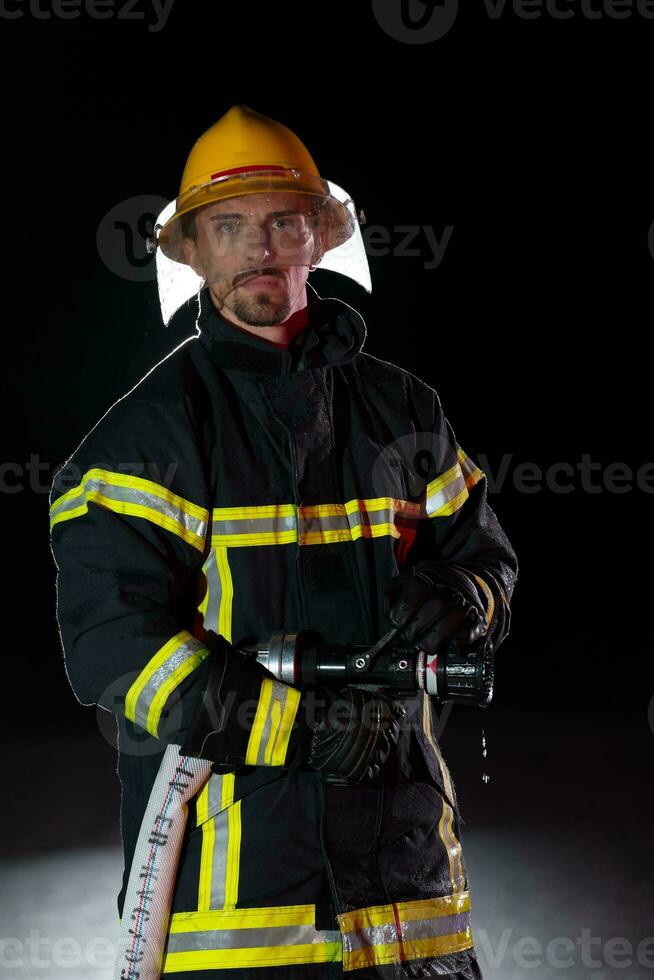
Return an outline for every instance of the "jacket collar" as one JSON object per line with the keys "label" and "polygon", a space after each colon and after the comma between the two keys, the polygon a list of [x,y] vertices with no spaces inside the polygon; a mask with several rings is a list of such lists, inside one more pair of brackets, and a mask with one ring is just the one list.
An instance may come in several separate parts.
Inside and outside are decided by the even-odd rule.
{"label": "jacket collar", "polygon": [[262,375],[276,375],[292,373],[310,368],[341,365],[353,360],[363,347],[368,331],[360,314],[346,303],[335,298],[321,298],[312,285],[307,282],[306,286],[309,323],[302,333],[297,335],[286,350],[274,346],[253,334],[238,329],[218,313],[206,286],[199,295],[200,311],[196,324],[200,332],[199,337],[216,366],[225,370]]}

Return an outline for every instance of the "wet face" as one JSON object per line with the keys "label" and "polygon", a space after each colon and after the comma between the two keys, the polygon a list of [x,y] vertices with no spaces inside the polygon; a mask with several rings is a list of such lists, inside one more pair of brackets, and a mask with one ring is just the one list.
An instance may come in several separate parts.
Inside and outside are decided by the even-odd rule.
{"label": "wet face", "polygon": [[272,326],[283,322],[306,305],[306,282],[310,269],[321,257],[321,240],[312,211],[312,197],[290,191],[244,195],[209,204],[197,212],[195,222],[197,233],[195,241],[187,237],[182,240],[182,248],[187,261],[198,275],[205,279],[217,308],[230,319],[253,326]]}

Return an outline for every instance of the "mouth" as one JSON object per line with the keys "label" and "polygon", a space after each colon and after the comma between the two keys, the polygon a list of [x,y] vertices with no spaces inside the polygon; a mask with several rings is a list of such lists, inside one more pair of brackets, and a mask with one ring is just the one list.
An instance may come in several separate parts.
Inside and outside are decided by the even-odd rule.
{"label": "mouth", "polygon": [[277,273],[273,275],[269,274],[257,274],[239,283],[239,285],[248,288],[269,288],[281,285],[285,278],[283,274]]}

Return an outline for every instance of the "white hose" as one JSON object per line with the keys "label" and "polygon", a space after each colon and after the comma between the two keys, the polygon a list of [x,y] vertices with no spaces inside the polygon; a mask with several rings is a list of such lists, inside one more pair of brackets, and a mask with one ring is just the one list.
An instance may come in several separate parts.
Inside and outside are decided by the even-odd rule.
{"label": "white hose", "polygon": [[142,822],[133,858],[125,897],[117,950],[114,980],[160,980],[164,948],[168,932],[170,912],[180,852],[188,814],[188,801],[198,792],[211,773],[211,761],[179,755],[180,746],[169,744],[162,759]]}

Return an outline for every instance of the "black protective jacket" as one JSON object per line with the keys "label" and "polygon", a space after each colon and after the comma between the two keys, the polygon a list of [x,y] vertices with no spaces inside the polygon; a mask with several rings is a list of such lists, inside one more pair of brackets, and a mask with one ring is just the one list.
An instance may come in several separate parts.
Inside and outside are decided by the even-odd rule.
{"label": "black protective jacket", "polygon": [[[202,293],[199,332],[176,348],[105,414],[55,476],[50,496],[51,544],[57,567],[57,612],[69,682],[82,704],[98,704],[118,715],[125,879],[118,900],[119,916],[141,817],[166,744],[181,744],[198,709],[209,662],[206,630],[221,634],[235,644],[281,631],[318,630],[328,642],[373,644],[390,627],[383,613],[383,594],[391,578],[420,559],[448,559],[469,570],[483,587],[496,648],[506,634],[517,565],[515,554],[488,503],[486,477],[458,444],[434,390],[411,373],[362,351],[367,330],[360,315],[344,302],[322,298],[307,284],[310,326],[286,351],[239,329],[217,314],[206,290]],[[379,785],[348,787],[327,783],[307,765],[286,765],[294,735],[258,745],[250,765],[215,769],[191,805],[174,897],[163,975],[216,978],[402,977],[407,963],[435,961],[434,973],[478,977],[455,789],[432,728],[435,710],[426,693],[404,697],[407,714],[399,744]],[[280,723],[279,684],[262,707],[269,731]],[[287,687],[281,705],[287,721],[297,690]]]}

